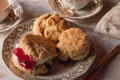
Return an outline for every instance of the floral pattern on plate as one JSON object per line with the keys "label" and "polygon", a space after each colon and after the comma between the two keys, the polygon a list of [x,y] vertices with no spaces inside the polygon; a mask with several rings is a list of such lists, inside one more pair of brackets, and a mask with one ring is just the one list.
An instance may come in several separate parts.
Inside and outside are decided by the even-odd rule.
{"label": "floral pattern on plate", "polygon": [[11,10],[6,20],[0,23],[0,32],[6,31],[11,29],[15,26],[20,23],[23,18],[23,8],[22,7],[17,1],[13,0],[13,2],[11,4],[12,9]]}
{"label": "floral pattern on plate", "polygon": [[74,15],[73,16],[69,16],[69,18],[63,11],[63,9],[58,0],[48,0],[48,3],[53,10],[57,13],[66,18],[71,19],[82,19],[90,17],[94,15],[100,11],[102,9],[103,5],[101,0],[90,0],[90,1],[87,6],[79,10],[73,10],[75,11],[70,10],[72,11]]}
{"label": "floral pattern on plate", "polygon": [[[29,21],[19,25],[14,28],[8,35],[5,39],[3,43],[2,52],[2,56],[5,63],[10,70],[14,73],[20,77],[25,78],[23,79],[34,80],[72,80],[80,76],[86,72],[90,67],[92,64],[94,60],[96,55],[95,52],[94,46],[92,47],[89,55],[84,61],[78,62],[70,60],[70,61],[63,63],[58,60],[56,60],[55,59],[54,64],[52,68],[48,74],[44,75],[31,75],[24,73],[26,72],[21,71],[13,65],[11,61],[12,51],[15,46],[16,42],[17,44],[18,42],[23,35],[30,33],[32,33],[33,21],[34,23],[35,19],[33,19]],[[68,22],[70,26],[76,26],[76,24]]]}

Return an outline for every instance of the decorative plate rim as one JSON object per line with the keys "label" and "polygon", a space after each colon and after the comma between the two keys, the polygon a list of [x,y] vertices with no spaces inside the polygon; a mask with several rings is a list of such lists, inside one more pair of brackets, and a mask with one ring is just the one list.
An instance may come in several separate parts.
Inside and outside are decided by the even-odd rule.
{"label": "decorative plate rim", "polygon": [[20,3],[18,1],[14,0],[13,1],[11,4],[12,5],[16,5],[17,6],[16,9],[18,7],[22,10],[19,12],[21,15],[21,17],[11,25],[9,25],[11,26],[2,30],[0,30],[0,33],[7,31],[13,28],[23,20],[25,16],[24,15],[24,10]]}
{"label": "decorative plate rim", "polygon": [[[88,14],[87,16],[76,16],[68,17],[64,15],[60,10],[58,13],[57,8],[56,10],[52,4],[51,6],[52,1],[51,3],[51,0],[48,0],[47,1],[48,3],[50,8],[57,13],[66,18],[71,19],[83,19],[88,18],[96,14],[102,9],[103,5],[102,4],[103,4],[101,0],[96,0],[100,3],[98,4],[101,4],[99,7],[99,9],[94,11],[92,14]],[[53,2],[55,0],[52,0]],[[94,1],[95,3],[95,0]],[[98,8],[98,7],[97,6],[97,8]]]}
{"label": "decorative plate rim", "polygon": [[[24,77],[22,77],[13,71],[9,66],[5,60],[4,55],[5,54],[3,50],[4,50],[4,45],[7,39],[7,38],[10,39],[8,38],[12,33],[14,31],[21,26],[34,21],[36,18],[35,18],[33,19],[32,19],[20,24],[15,27],[13,27],[15,28],[11,31],[9,33],[4,39],[2,46],[2,58],[7,67],[11,72],[20,77],[22,78]],[[82,73],[81,75],[77,74],[70,77],[69,76],[69,80],[70,78],[71,80],[76,78],[82,75],[86,72],[87,72],[87,71],[91,66],[92,65],[94,60],[95,60],[96,54],[95,45],[94,48],[94,56],[93,53],[91,57],[92,59],[89,66],[88,66],[87,70]],[[50,79],[48,78],[50,77],[46,78],[42,77],[44,78],[42,78],[41,76],[41,79],[50,80],[56,80],[57,78],[58,77]],[[68,76],[66,75],[65,75],[66,77]],[[63,77],[62,75],[61,77]],[[14,42],[14,44],[15,44],[15,43]],[[94,43],[93,44],[94,46]],[[78,67],[78,66],[77,65],[77,67]],[[67,72],[67,74],[68,74],[68,73]],[[71,72],[71,74],[72,74],[72,73]],[[28,76],[28,75],[27,74],[27,76]],[[32,76],[33,76],[33,75],[32,74]],[[39,79],[39,78],[38,77],[38,79]]]}

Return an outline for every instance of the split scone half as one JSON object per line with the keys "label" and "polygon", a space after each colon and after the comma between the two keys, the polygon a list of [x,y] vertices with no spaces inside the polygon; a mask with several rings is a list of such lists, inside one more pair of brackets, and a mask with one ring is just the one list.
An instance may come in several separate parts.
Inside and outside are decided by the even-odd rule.
{"label": "split scone half", "polygon": [[57,56],[56,52],[55,45],[52,41],[50,41],[47,39],[39,35],[28,34],[24,36],[23,36],[18,44],[16,44],[16,46],[14,50],[13,49],[12,60],[13,64],[19,69],[27,73],[32,74],[38,75],[39,74],[44,74],[48,73],[48,72],[50,69],[52,65],[52,59]]}
{"label": "split scone half", "polygon": [[35,21],[33,26],[33,30],[32,30],[35,35],[40,35],[45,37],[55,42],[59,41],[58,40],[59,35],[65,30],[66,30],[68,25],[65,19],[56,14],[51,15],[48,13],[45,14],[41,16],[37,19]]}
{"label": "split scone half", "polygon": [[79,28],[70,28],[66,30],[59,36],[59,41],[57,45],[58,55],[59,59],[65,61],[67,61],[69,58],[73,60],[80,61],[84,60],[87,56],[89,54],[90,48],[90,41],[89,41],[87,36],[85,32]]}

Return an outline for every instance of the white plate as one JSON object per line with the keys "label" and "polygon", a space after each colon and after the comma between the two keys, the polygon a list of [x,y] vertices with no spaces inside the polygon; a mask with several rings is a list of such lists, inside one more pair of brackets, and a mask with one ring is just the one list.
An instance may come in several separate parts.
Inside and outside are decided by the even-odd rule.
{"label": "white plate", "polygon": [[15,26],[20,23],[20,22],[23,18],[23,9],[21,5],[15,0],[13,0],[13,2],[11,4],[12,9],[11,10],[9,15],[6,20],[0,23],[0,32],[6,31],[11,29]]}
{"label": "white plate", "polygon": [[[69,61],[64,64],[63,64],[57,60],[55,61],[53,66],[50,72],[46,75],[38,75],[40,76],[34,75],[29,75],[21,71],[14,66],[11,62],[11,58],[12,50],[15,46],[16,42],[17,44],[18,42],[23,35],[30,33],[32,33],[33,21],[34,23],[35,19],[33,19],[29,21],[19,25],[16,27],[8,34],[3,43],[2,52],[2,56],[5,63],[10,70],[14,73],[20,77],[21,77],[28,80],[37,80],[35,79],[42,80],[72,80],[80,76],[86,72],[90,67],[92,64],[94,60],[96,55],[95,53],[94,46],[92,47],[89,55],[84,61],[78,62],[73,61]],[[75,24],[68,22],[70,26],[75,26]]]}
{"label": "white plate", "polygon": [[73,19],[82,19],[90,17],[94,15],[99,12],[102,8],[103,5],[101,0],[90,0],[89,4],[85,7],[82,9],[73,11],[74,13],[74,15],[70,17],[66,16],[66,14],[64,14],[62,7],[58,1],[59,0],[48,0],[48,3],[51,8],[57,13],[66,18]]}

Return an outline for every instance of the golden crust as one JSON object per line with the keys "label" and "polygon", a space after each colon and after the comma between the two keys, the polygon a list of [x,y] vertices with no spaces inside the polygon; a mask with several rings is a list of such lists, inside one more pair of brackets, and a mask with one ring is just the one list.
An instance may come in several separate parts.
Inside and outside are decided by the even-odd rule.
{"label": "golden crust", "polygon": [[33,29],[33,33],[37,35],[41,35],[47,38],[52,40],[53,41],[57,42],[58,40],[59,35],[65,30],[67,29],[67,23],[63,17],[62,19],[59,15],[55,14],[51,15],[49,14],[45,14],[41,16],[37,19],[36,20],[34,23]]}
{"label": "golden crust", "polygon": [[[81,61],[81,60],[85,59],[89,52],[90,46],[86,33],[81,30],[82,29],[76,28],[72,28],[68,29],[62,33],[59,37],[59,43],[57,45],[58,50],[59,49],[61,53],[58,54],[59,58],[65,61],[68,59],[66,58],[67,57],[71,58],[73,60],[77,60]],[[65,57],[61,57],[62,56],[67,56]]]}
{"label": "golden crust", "polygon": [[50,41],[43,37],[39,35],[28,34],[23,37],[21,39],[19,43],[19,46],[23,49],[26,54],[36,59],[44,59],[48,57],[53,57],[57,56],[55,48],[55,44],[51,41]]}
{"label": "golden crust", "polygon": [[41,33],[44,33],[44,29],[46,28],[46,24],[47,18],[51,15],[47,13],[48,14],[45,14],[41,16],[37,19],[35,21],[33,27],[33,33],[37,35],[44,35]]}

